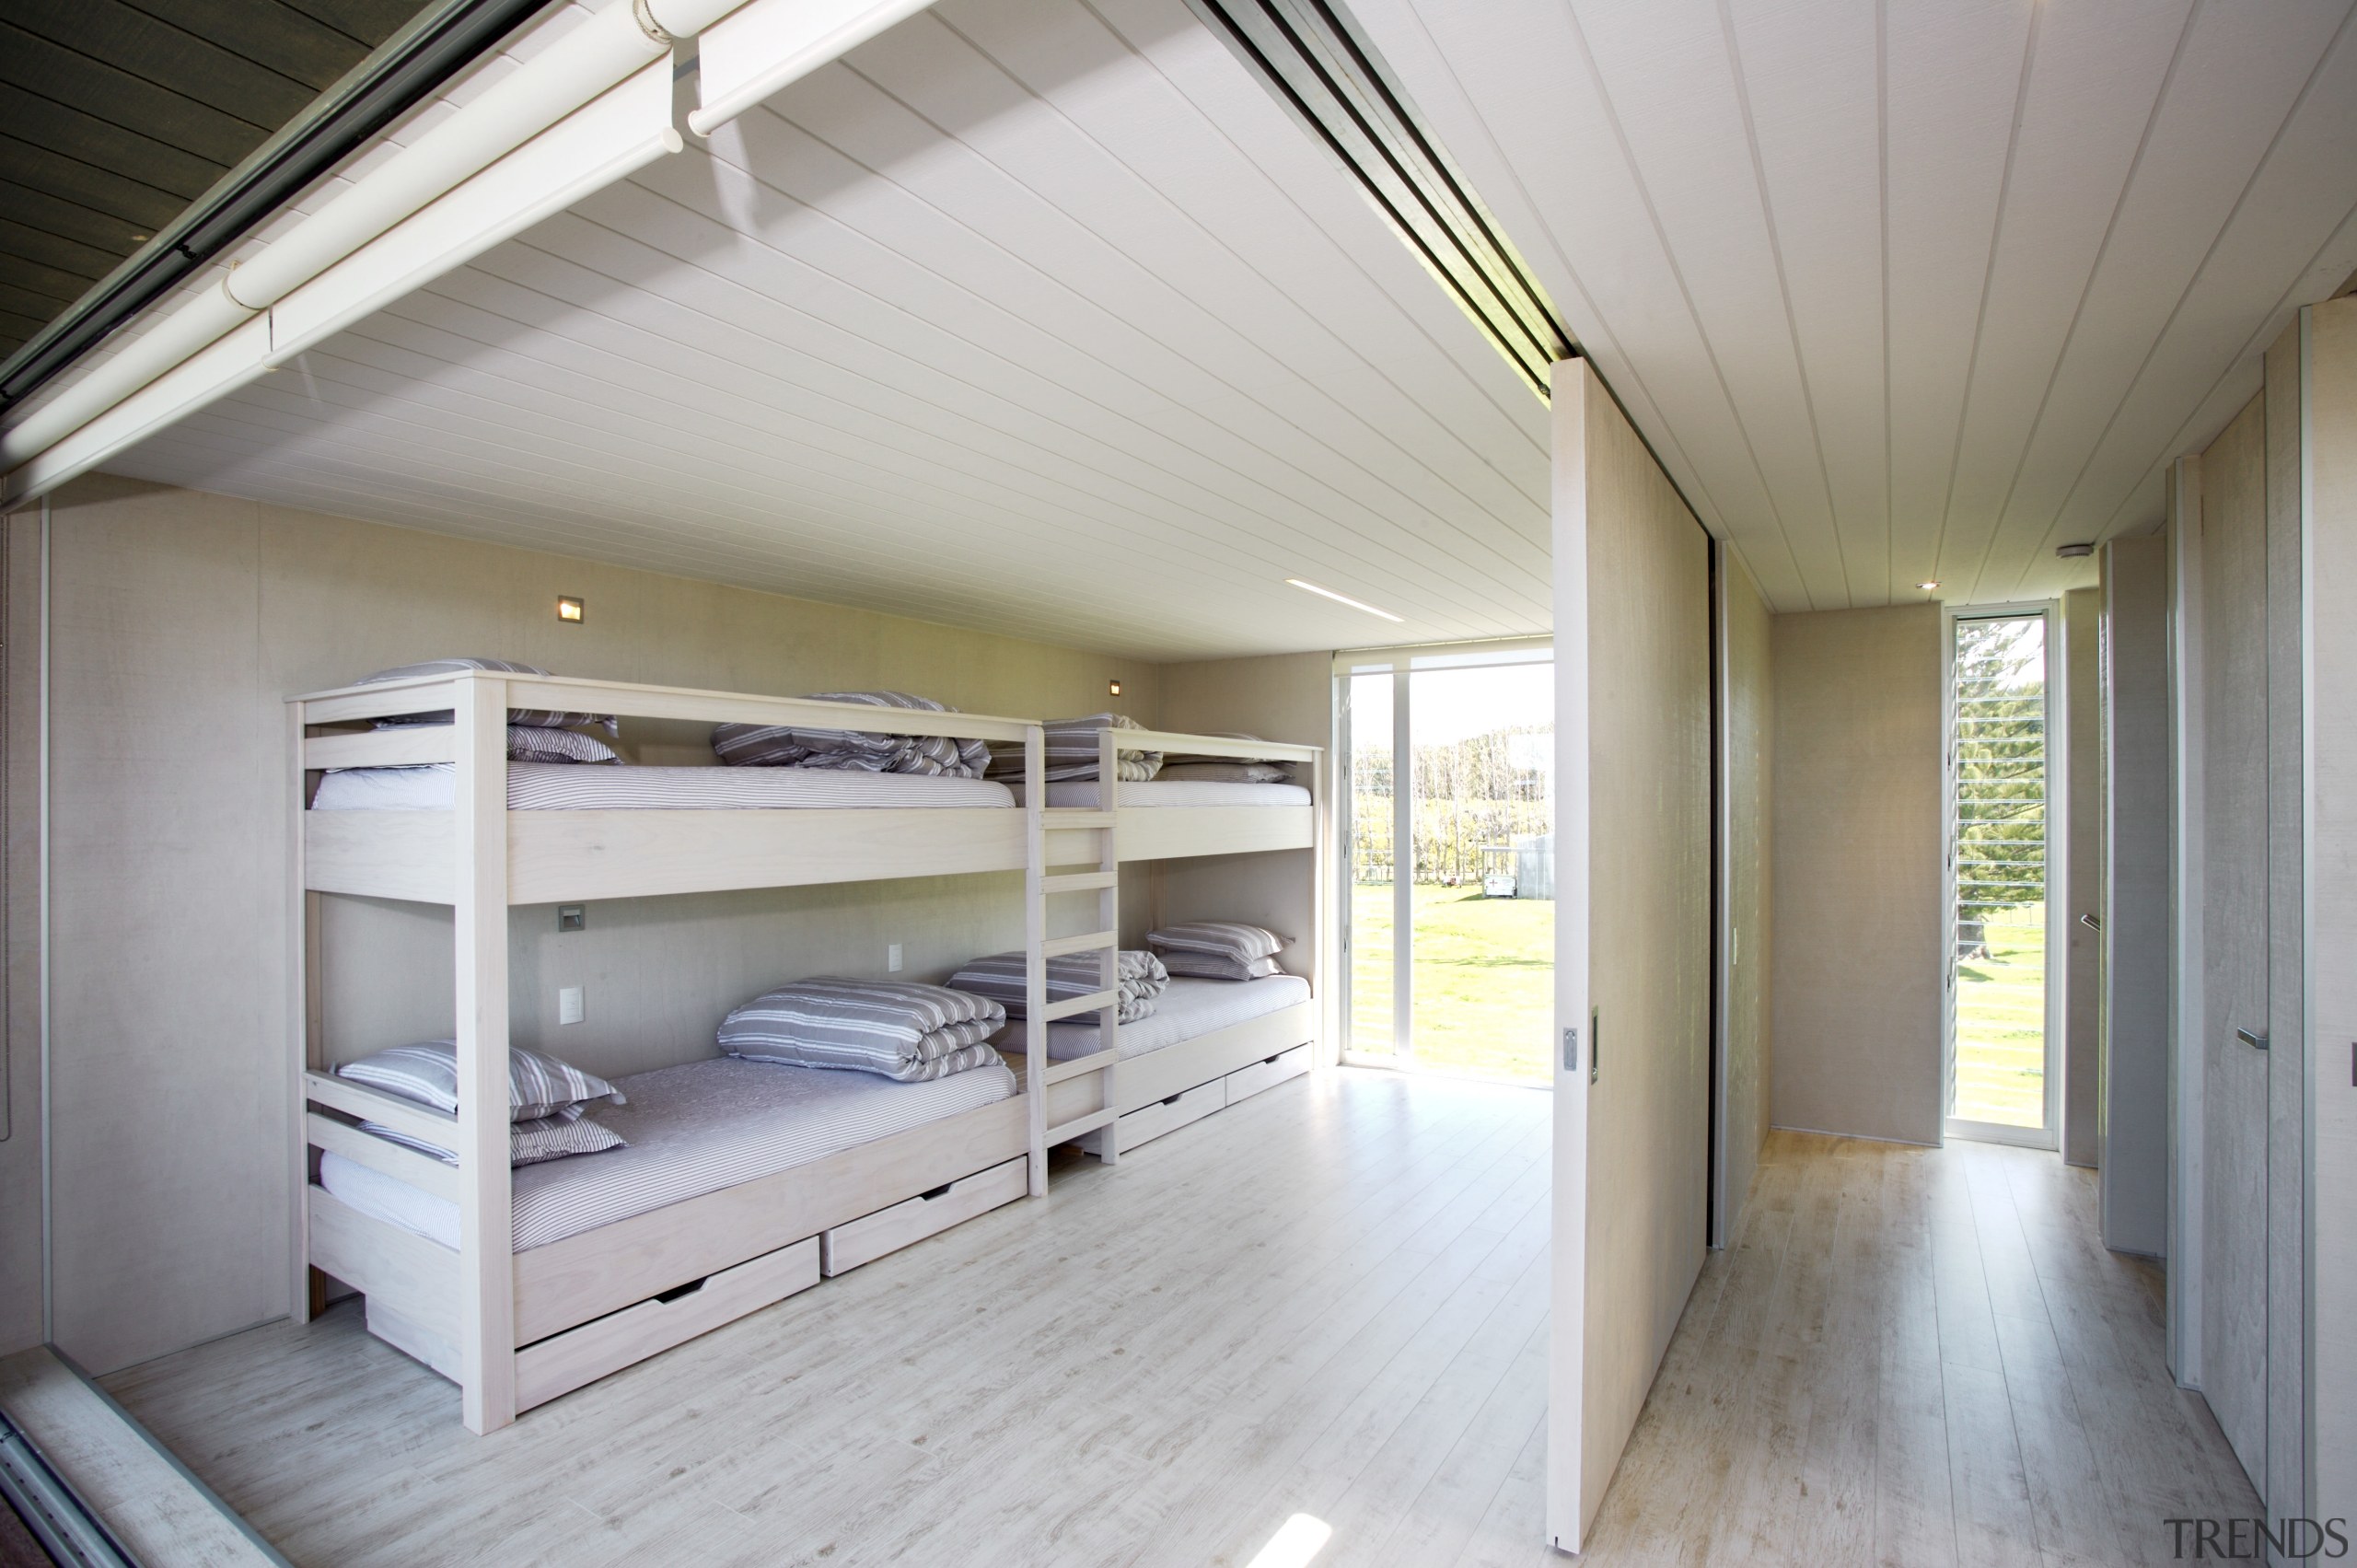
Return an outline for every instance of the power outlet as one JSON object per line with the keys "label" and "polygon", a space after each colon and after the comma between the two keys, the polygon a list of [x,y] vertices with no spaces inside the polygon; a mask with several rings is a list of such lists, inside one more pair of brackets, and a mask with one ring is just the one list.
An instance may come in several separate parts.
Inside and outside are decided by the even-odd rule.
{"label": "power outlet", "polygon": [[580,1024],[586,1017],[585,991],[582,986],[561,987],[558,993],[558,1021],[560,1025]]}
{"label": "power outlet", "polygon": [[903,945],[899,943],[888,944],[888,972],[900,972],[904,966]]}

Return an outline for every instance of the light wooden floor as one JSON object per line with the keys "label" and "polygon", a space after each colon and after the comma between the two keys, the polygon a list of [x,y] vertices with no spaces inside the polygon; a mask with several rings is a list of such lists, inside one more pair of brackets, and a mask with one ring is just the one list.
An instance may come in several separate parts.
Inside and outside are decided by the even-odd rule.
{"label": "light wooden floor", "polygon": [[[1087,1564],[1242,1568],[1295,1512],[1333,1527],[1318,1563],[1430,1567],[1562,1562],[1539,1545],[1545,1354],[1548,1099],[1539,1093],[1347,1072],[1289,1084],[1128,1156],[1114,1172],[1063,1156],[1052,1201],[1012,1206],[803,1295],[475,1439],[458,1427],[455,1390],[364,1334],[349,1307],[304,1330],[271,1326],[117,1375],[111,1391],[297,1563]],[[1910,1150],[1778,1134],[1767,1155],[1745,1244],[1709,1263],[1590,1546],[1596,1562],[2147,1562],[2164,1515],[2253,1509],[2213,1425],[2161,1372],[2154,1276],[2092,1243],[2089,1182],[2044,1157],[1995,1149]]]}

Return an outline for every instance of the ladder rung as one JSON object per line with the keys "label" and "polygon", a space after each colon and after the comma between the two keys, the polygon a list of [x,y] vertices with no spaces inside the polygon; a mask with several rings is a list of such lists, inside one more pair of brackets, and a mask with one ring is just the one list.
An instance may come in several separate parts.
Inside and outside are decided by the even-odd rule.
{"label": "ladder rung", "polygon": [[1043,811],[1044,828],[1050,831],[1109,830],[1118,824],[1118,815],[1112,812],[1078,808],[1048,808]]}
{"label": "ladder rung", "polygon": [[1042,1012],[1042,1017],[1051,1023],[1078,1014],[1097,1011],[1119,1004],[1119,993],[1115,990],[1104,990],[1084,995],[1049,1003]]}
{"label": "ladder rung", "polygon": [[1118,881],[1118,872],[1092,872],[1046,875],[1041,879],[1040,888],[1042,894],[1059,894],[1107,889],[1115,887]]}
{"label": "ladder rung", "polygon": [[1078,935],[1052,938],[1044,942],[1042,949],[1044,957],[1051,958],[1084,952],[1102,950],[1118,947],[1119,932],[1108,930]]}
{"label": "ladder rung", "polygon": [[1051,1063],[1046,1080],[1051,1085],[1089,1073],[1100,1072],[1116,1064],[1119,1054],[1118,1049],[1095,1051],[1086,1056]]}
{"label": "ladder rung", "polygon": [[1112,1109],[1103,1109],[1046,1130],[1046,1143],[1054,1144],[1106,1126],[1117,1119],[1119,1112]]}

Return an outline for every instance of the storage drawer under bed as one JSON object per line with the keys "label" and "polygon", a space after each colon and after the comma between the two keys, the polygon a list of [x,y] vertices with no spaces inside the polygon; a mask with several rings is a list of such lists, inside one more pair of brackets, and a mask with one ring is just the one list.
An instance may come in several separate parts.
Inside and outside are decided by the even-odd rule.
{"label": "storage drawer under bed", "polygon": [[1125,1152],[1224,1109],[1227,1102],[1225,1080],[1217,1079],[1121,1115],[1111,1129],[1099,1130],[1079,1140],[1080,1145],[1093,1155],[1100,1153],[1101,1142],[1109,1131],[1118,1134],[1117,1151]]}
{"label": "storage drawer under bed", "polygon": [[819,1237],[808,1237],[518,1349],[514,1355],[517,1410],[529,1409],[817,1284],[821,1277]]}
{"label": "storage drawer under bed", "polygon": [[1226,1087],[1225,1103],[1231,1105],[1288,1079],[1306,1074],[1311,1070],[1310,1047],[1302,1045],[1247,1066],[1228,1074],[1225,1081]]}
{"label": "storage drawer under bed", "polygon": [[1017,1157],[821,1233],[821,1268],[825,1276],[833,1277],[906,1247],[993,1209],[1028,1195],[1027,1159]]}

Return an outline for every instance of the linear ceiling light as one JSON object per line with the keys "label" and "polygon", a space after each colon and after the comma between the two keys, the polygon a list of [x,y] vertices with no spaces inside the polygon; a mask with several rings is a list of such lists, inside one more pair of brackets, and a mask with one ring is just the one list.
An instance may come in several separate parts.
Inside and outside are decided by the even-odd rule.
{"label": "linear ceiling light", "polygon": [[1287,578],[1286,582],[1290,585],[1395,623],[1404,623],[1404,618],[1330,589],[1298,578]]}
{"label": "linear ceiling light", "polygon": [[1395,77],[1356,25],[1328,0],[1190,0],[1197,11],[1310,134],[1333,155],[1413,252],[1544,401],[1550,366],[1578,353],[1570,332],[1510,243],[1434,139]]}

